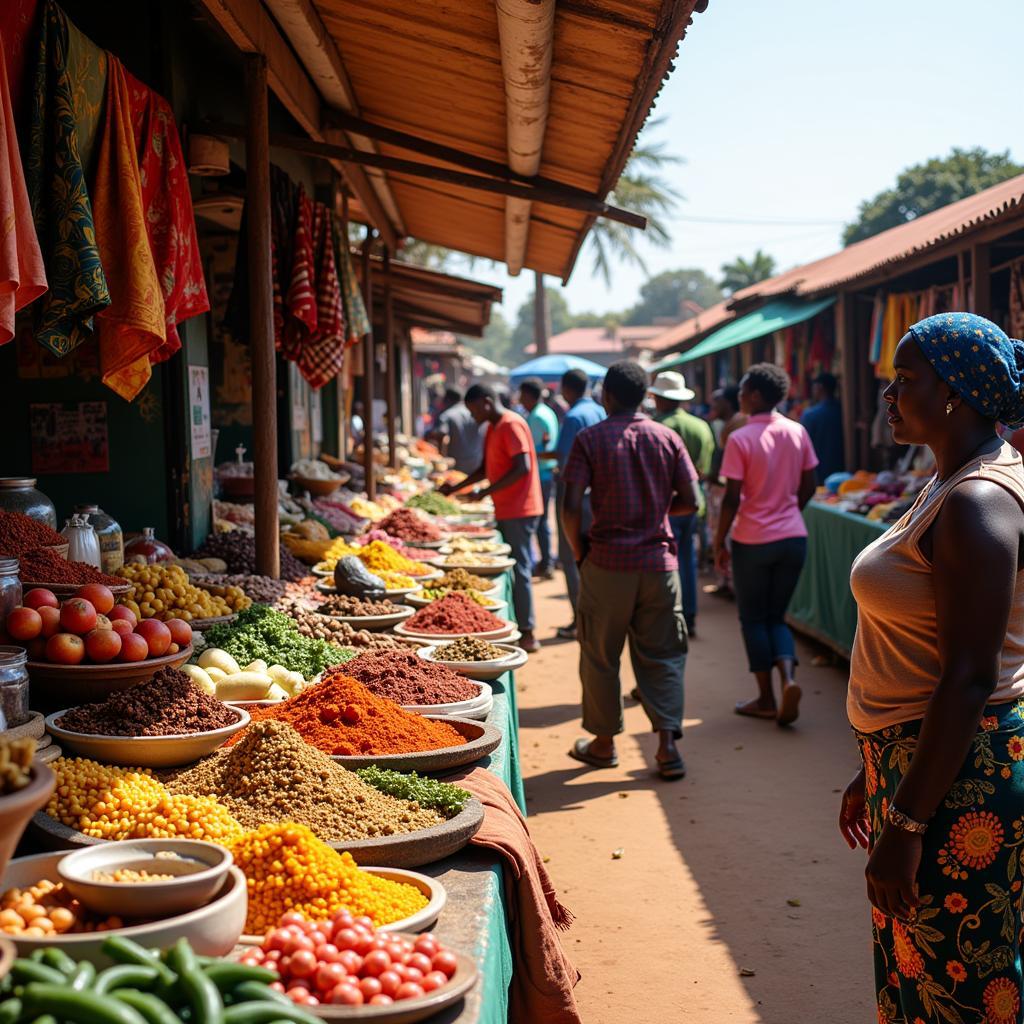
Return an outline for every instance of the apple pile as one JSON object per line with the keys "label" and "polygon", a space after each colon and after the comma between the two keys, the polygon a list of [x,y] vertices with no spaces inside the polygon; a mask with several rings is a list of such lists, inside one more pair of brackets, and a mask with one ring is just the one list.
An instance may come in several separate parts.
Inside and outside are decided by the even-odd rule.
{"label": "apple pile", "polygon": [[137,662],[180,652],[192,643],[192,629],[188,623],[177,618],[165,622],[154,619],[138,620],[131,608],[116,604],[112,590],[101,584],[87,584],[78,589],[72,597],[61,602],[51,590],[36,587],[24,595],[23,603],[8,614],[4,624],[6,634],[12,641],[27,648],[30,660],[66,665],[76,665],[84,663]]}

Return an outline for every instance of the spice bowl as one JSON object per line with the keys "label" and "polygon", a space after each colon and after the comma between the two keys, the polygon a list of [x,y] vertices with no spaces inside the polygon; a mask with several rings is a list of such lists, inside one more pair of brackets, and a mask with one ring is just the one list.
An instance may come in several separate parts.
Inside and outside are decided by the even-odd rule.
{"label": "spice bowl", "polygon": [[325,617],[350,625],[354,629],[360,630],[379,631],[389,629],[411,617],[417,610],[409,605],[394,604],[394,612],[382,615],[357,616],[325,614]]}
{"label": "spice bowl", "polygon": [[508,640],[511,634],[517,632],[516,624],[510,620],[500,619],[503,625],[499,628],[493,630],[477,632],[433,633],[408,628],[404,623],[400,623],[393,628],[393,632],[397,635],[422,640],[424,644],[436,645],[465,636],[487,640]]}
{"label": "spice bowl", "polygon": [[164,768],[177,767],[192,763],[216,750],[249,724],[250,717],[246,709],[231,705],[238,718],[234,724],[217,729],[199,733],[135,737],[82,733],[61,728],[59,722],[68,710],[55,712],[46,718],[47,731],[67,750],[74,754],[109,764],[150,768]]}
{"label": "spice bowl", "polygon": [[[57,873],[65,888],[87,908],[98,914],[137,918],[157,918],[189,912],[208,904],[222,887],[233,862],[231,852],[215,843],[197,840],[149,839],[107,843],[78,850],[63,857],[57,865]],[[166,878],[116,880],[115,872],[143,873],[174,876]]]}
{"label": "spice bowl", "polygon": [[493,644],[506,654],[504,658],[485,661],[467,662],[450,661],[445,659],[445,649],[450,646],[450,642],[428,646],[418,649],[417,654],[425,660],[437,664],[441,664],[468,678],[483,682],[487,682],[497,679],[504,674],[521,668],[528,661],[528,653],[521,648],[512,644],[500,643]]}

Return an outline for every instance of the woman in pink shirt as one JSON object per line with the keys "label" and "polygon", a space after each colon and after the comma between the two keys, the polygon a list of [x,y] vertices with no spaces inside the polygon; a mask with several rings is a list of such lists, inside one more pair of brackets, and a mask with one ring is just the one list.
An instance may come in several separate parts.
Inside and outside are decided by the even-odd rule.
{"label": "woman in pink shirt", "polygon": [[[731,560],[733,582],[750,670],[757,680],[758,698],[736,704],[736,713],[775,721],[787,726],[797,718],[801,691],[794,681],[795,644],[784,618],[806,558],[807,532],[801,512],[814,493],[817,458],[806,428],[776,412],[776,406],[787,397],[791,381],[779,366],[763,363],[752,366],[740,382],[740,406],[748,418],[746,425],[733,432],[726,443],[721,472],[727,484],[715,541],[715,561],[724,572]],[[773,668],[780,674],[781,700],[777,706],[772,680]],[[725,542],[732,527],[731,554]]]}

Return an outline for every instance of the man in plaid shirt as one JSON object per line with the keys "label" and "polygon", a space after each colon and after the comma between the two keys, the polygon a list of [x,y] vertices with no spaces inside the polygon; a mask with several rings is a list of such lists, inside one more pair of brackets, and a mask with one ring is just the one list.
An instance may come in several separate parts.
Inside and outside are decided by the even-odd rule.
{"label": "man in plaid shirt", "polygon": [[[620,660],[626,638],[643,706],[659,739],[657,761],[659,774],[666,779],[682,778],[686,769],[675,743],[682,736],[683,684],[687,644],[676,548],[667,515],[686,515],[696,510],[696,472],[680,436],[637,412],[647,390],[647,377],[638,363],[623,360],[609,368],[603,387],[603,403],[609,418],[578,433],[563,473],[565,492],[561,513],[564,530],[580,567],[580,591],[577,618],[583,698],[583,727],[596,738],[578,740],[569,755],[596,768],[617,766],[614,737],[623,730]],[[582,535],[582,498],[589,487],[594,519],[588,536]]]}

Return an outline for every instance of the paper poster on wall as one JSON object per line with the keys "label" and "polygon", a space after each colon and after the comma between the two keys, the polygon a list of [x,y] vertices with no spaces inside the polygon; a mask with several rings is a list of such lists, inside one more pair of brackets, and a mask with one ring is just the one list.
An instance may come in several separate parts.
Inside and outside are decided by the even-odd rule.
{"label": "paper poster on wall", "polygon": [[39,475],[49,474],[105,472],[109,470],[109,444],[106,401],[76,403],[30,403],[30,428],[32,473]]}
{"label": "paper poster on wall", "polygon": [[191,454],[193,459],[207,458],[211,456],[211,422],[209,388],[209,371],[207,367],[190,365],[188,369],[189,373],[189,399],[191,434]]}

